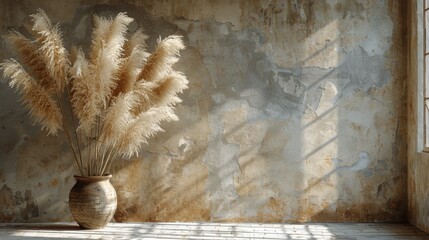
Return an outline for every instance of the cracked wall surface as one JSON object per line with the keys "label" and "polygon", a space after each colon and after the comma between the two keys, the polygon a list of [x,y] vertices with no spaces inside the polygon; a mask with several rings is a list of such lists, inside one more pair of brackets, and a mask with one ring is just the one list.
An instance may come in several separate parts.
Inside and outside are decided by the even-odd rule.
{"label": "cracked wall surface", "polygon": [[[398,1],[358,0],[282,1],[267,0],[251,1],[202,0],[182,1],[101,0],[19,1],[0,1],[1,22],[1,58],[9,58],[12,54],[5,38],[10,27],[27,34],[32,27],[28,16],[40,7],[44,9],[54,22],[60,22],[67,44],[90,44],[91,14],[110,15],[125,11],[136,20],[129,28],[134,32],[140,25],[149,36],[148,45],[152,50],[158,36],[181,34],[187,47],[175,68],[186,73],[191,86],[181,96],[184,101],[177,108],[178,122],[163,124],[165,132],[158,135],[145,145],[138,157],[116,163],[113,181],[118,194],[118,207],[114,221],[221,221],[265,222],[400,221],[406,220],[407,204],[405,84],[406,74],[405,3]],[[0,116],[1,120],[0,157],[0,222],[72,221],[67,204],[68,191],[74,183],[75,170],[70,152],[62,138],[48,137],[28,119],[26,112],[17,101],[18,97],[4,79],[0,83]]]}

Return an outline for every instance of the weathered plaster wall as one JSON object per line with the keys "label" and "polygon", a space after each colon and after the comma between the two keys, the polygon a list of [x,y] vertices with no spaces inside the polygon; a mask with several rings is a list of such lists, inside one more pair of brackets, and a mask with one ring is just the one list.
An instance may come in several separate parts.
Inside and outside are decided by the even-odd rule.
{"label": "weathered plaster wall", "polygon": [[[91,13],[114,14],[124,10],[137,20],[132,29],[142,26],[151,37],[148,43],[151,47],[158,35],[182,34],[187,46],[176,68],[186,73],[190,81],[190,88],[183,95],[184,102],[178,107],[179,122],[164,125],[166,132],[156,136],[137,158],[118,163],[113,181],[120,198],[115,221],[243,221],[262,222],[333,221],[402,221],[406,219],[407,200],[406,187],[406,154],[405,81],[406,77],[405,4],[400,1],[333,1],[227,1],[223,0],[177,1],[66,1],[8,1],[0,1],[2,43],[0,55],[4,58],[11,56],[4,38],[8,28],[14,28],[24,32],[30,27],[28,16],[39,7],[44,8],[54,21],[61,21],[67,43],[89,43]],[[67,194],[73,183],[74,167],[66,144],[53,137],[47,137],[31,124],[13,92],[3,79],[0,86],[0,116],[1,120],[0,157],[0,222],[71,220],[67,207]]]}
{"label": "weathered plaster wall", "polygon": [[409,74],[408,95],[408,159],[409,162],[408,167],[408,219],[414,225],[425,231],[429,231],[429,176],[428,172],[429,168],[429,153],[422,153],[422,146],[423,126],[422,122],[424,105],[422,104],[423,84],[421,80],[423,77],[423,21],[422,8],[418,9],[417,4],[424,4],[421,0],[410,1],[408,10],[409,14],[409,55],[408,70]]}

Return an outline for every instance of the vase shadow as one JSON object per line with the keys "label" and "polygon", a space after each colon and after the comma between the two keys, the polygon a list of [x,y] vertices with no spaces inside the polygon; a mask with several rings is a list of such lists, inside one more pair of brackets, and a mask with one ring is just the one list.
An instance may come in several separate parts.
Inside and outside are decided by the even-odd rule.
{"label": "vase shadow", "polygon": [[4,228],[16,230],[37,230],[56,231],[68,231],[81,230],[81,229],[78,224],[74,223],[23,223],[21,224],[7,224],[0,226],[0,229]]}

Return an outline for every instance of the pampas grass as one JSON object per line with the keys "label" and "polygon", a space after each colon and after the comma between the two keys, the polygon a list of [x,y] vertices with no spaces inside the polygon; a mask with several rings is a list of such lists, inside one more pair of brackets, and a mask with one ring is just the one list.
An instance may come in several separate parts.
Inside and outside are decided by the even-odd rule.
{"label": "pampas grass", "polygon": [[14,59],[5,60],[0,66],[3,71],[3,76],[10,79],[9,85],[17,90],[21,97],[21,101],[28,110],[32,119],[51,135],[57,135],[59,131],[64,133],[71,148],[77,166],[82,176],[99,176],[109,173],[113,162],[119,158],[129,158],[138,154],[140,148],[151,137],[162,130],[160,123],[179,120],[173,111],[175,105],[181,101],[177,94],[187,88],[188,82],[184,74],[176,71],[172,67],[179,59],[179,52],[185,48],[181,36],[170,36],[164,39],[159,38],[153,54],[147,53],[145,41],[148,37],[139,29],[128,38],[127,26],[134,20],[124,13],[120,13],[112,19],[94,15],[94,25],[90,50],[87,56],[80,47],[72,47],[69,53],[64,46],[61,32],[58,24],[54,25],[43,10],[39,10],[31,16],[36,38],[32,40],[15,31],[11,32],[9,38],[19,57],[19,62]]}
{"label": "pampas grass", "polygon": [[56,102],[51,98],[46,90],[36,82],[34,80],[23,68],[19,63],[12,59],[4,61],[2,65],[5,77],[11,78],[9,85],[16,88],[21,95],[21,100],[24,105],[29,111],[31,117],[36,123],[41,124],[43,128],[47,130],[49,134],[55,135],[58,130],[62,128],[61,123],[62,115]]}

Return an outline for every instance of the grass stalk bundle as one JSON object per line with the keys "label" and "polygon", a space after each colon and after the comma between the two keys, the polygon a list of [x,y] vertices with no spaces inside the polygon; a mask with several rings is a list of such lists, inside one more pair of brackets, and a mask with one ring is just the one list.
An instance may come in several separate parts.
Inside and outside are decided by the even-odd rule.
{"label": "grass stalk bundle", "polygon": [[29,111],[30,117],[52,136],[62,132],[70,145],[77,167],[82,176],[100,176],[110,173],[112,164],[117,158],[129,158],[137,154],[142,145],[158,132],[163,131],[160,126],[162,122],[179,120],[174,112],[175,105],[181,101],[177,95],[187,88],[188,81],[183,73],[174,70],[173,66],[179,59],[180,50],[185,49],[181,36],[170,36],[164,39],[159,38],[153,54],[147,52],[145,41],[148,37],[142,30],[138,30],[130,36],[126,27],[134,20],[121,12],[115,18],[95,17],[89,54],[85,54],[81,47],[72,47],[69,52],[64,46],[61,30],[58,24],[54,25],[43,10],[39,10],[31,16],[36,39],[30,39],[15,31],[11,31],[9,38],[18,55],[18,60],[12,59],[4,60],[0,65],[4,77],[10,79],[9,86],[15,88],[20,95],[20,100]]}

